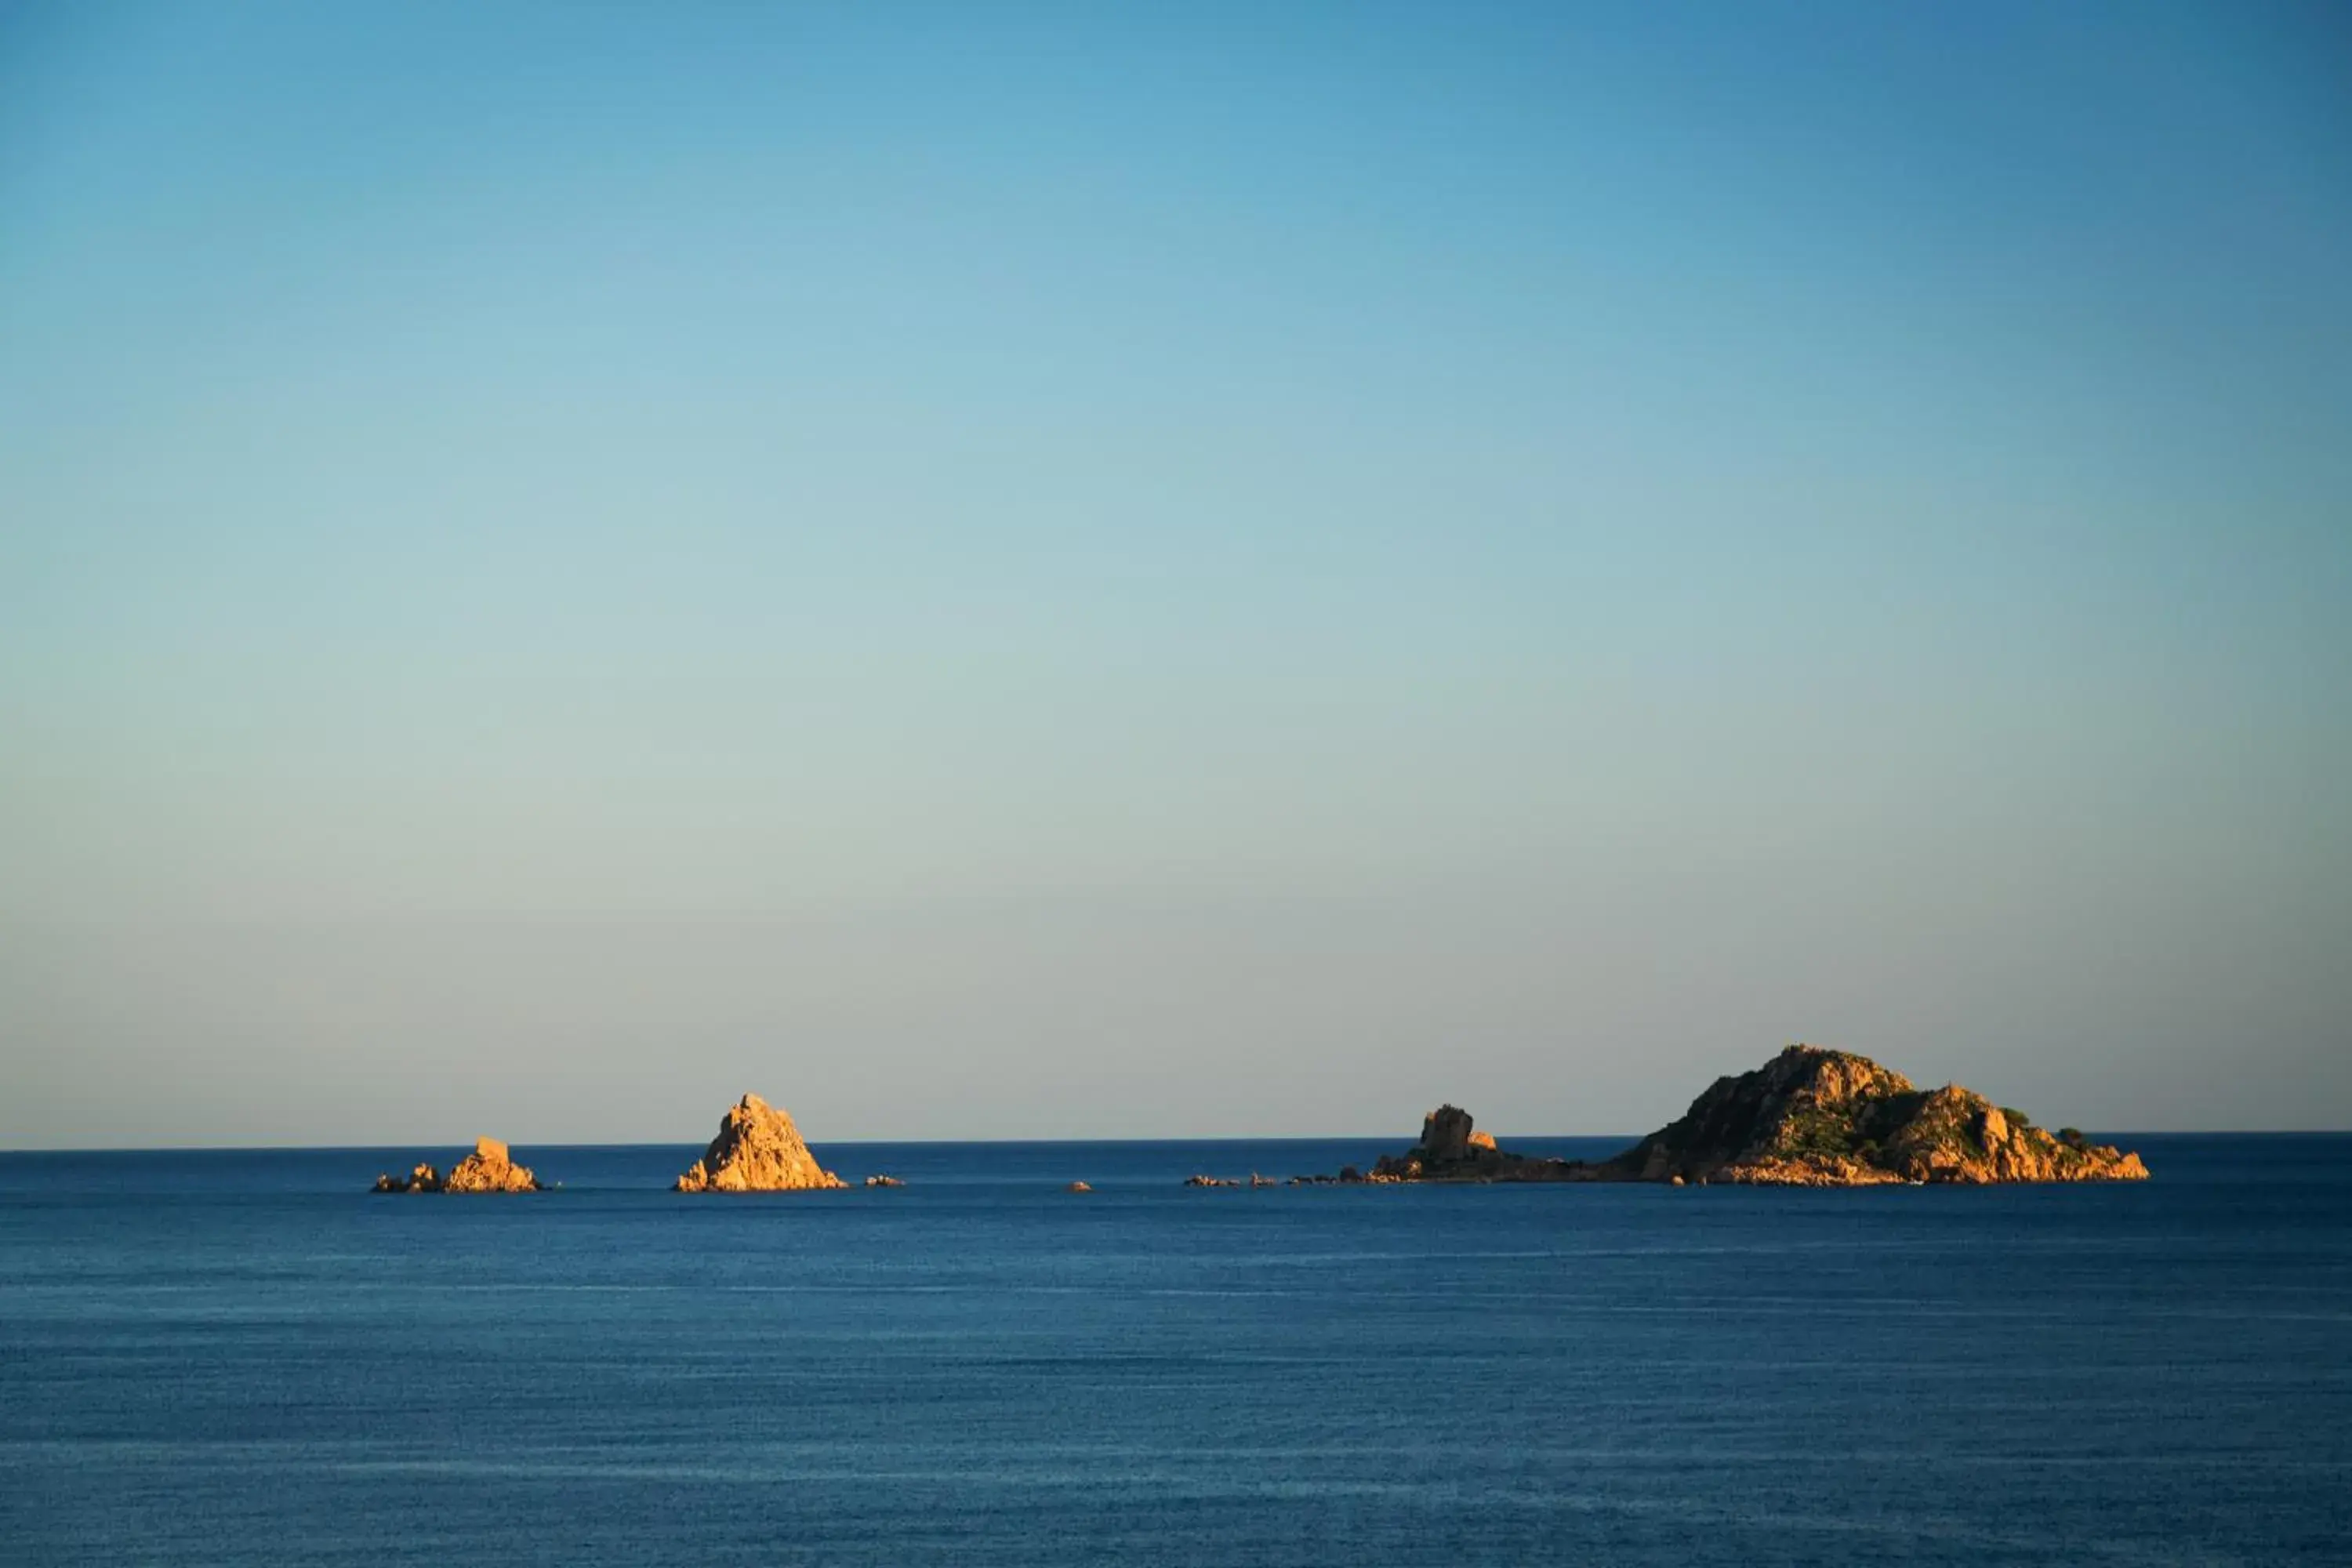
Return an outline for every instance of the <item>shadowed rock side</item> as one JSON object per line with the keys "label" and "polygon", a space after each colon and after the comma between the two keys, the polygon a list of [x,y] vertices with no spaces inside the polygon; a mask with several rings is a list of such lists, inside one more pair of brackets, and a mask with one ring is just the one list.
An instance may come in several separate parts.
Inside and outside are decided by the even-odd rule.
{"label": "shadowed rock side", "polygon": [[429,1163],[420,1163],[406,1176],[380,1175],[373,1190],[382,1193],[464,1193],[530,1192],[542,1190],[532,1171],[512,1162],[506,1143],[485,1137],[478,1141],[475,1150],[444,1175]]}
{"label": "shadowed rock side", "polygon": [[1694,1102],[1684,1117],[1601,1164],[1526,1157],[1497,1149],[1490,1136],[1475,1132],[1470,1114],[1448,1104],[1429,1114],[1417,1146],[1402,1154],[1384,1156],[1362,1177],[1347,1169],[1337,1179],[1382,1183],[1428,1182],[1628,1181],[1834,1186],[1913,1183],[1979,1184],[2144,1180],[2149,1173],[2138,1155],[2088,1142],[2070,1128],[2055,1134],[1957,1084],[1921,1092],[1906,1078],[1859,1056],[1797,1044],[1753,1072],[1720,1079]]}
{"label": "shadowed rock side", "polygon": [[674,1189],[679,1192],[745,1192],[842,1188],[847,1184],[817,1164],[786,1111],[771,1106],[755,1094],[748,1094],[723,1117],[718,1134],[701,1159],[677,1178]]}
{"label": "shadowed rock side", "polygon": [[1753,1072],[1722,1079],[1696,1099],[1685,1116],[1602,1166],[1608,1179],[1710,1181],[1764,1184],[1847,1185],[1913,1182],[1978,1184],[2142,1180],[2149,1173],[2137,1154],[2089,1144],[2077,1133],[2054,1135],[1958,1084],[1921,1092],[1906,1078],[1859,1056],[1797,1044]]}

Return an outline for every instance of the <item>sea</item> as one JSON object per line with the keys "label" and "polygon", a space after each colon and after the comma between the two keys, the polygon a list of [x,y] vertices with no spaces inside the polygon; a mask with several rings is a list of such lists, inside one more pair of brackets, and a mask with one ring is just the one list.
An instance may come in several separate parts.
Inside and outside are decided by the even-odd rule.
{"label": "sea", "polygon": [[[698,1148],[517,1147],[555,1191],[530,1196],[373,1196],[374,1175],[459,1149],[0,1154],[0,1564],[2352,1564],[2352,1135],[2124,1136],[2157,1173],[2144,1185],[1803,1191],[1625,1185],[1185,1188],[1185,1175],[1326,1173],[1410,1141],[820,1144],[843,1176],[898,1175],[902,1189],[688,1198],[664,1190]],[[1599,1158],[1629,1140],[1511,1140],[1527,1152]]]}

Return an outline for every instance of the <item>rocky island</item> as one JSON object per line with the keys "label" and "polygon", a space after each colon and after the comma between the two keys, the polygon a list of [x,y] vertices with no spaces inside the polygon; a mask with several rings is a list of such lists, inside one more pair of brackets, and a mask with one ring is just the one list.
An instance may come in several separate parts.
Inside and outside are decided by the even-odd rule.
{"label": "rocky island", "polygon": [[817,1163],[787,1112],[748,1092],[722,1119],[718,1133],[701,1159],[677,1178],[674,1189],[680,1193],[783,1191],[845,1188],[846,1184]]}
{"label": "rocky island", "polygon": [[461,1193],[533,1192],[542,1190],[532,1170],[513,1163],[507,1144],[492,1138],[478,1139],[473,1152],[460,1161],[445,1175],[429,1163],[420,1163],[405,1176],[379,1175],[373,1190],[379,1193]]}
{"label": "rocky island", "polygon": [[2149,1173],[2137,1154],[2090,1143],[2071,1128],[2050,1133],[2023,1115],[1955,1084],[1923,1092],[1902,1075],[1851,1053],[1793,1044],[1758,1070],[1720,1079],[1695,1100],[1683,1117],[1607,1161],[1597,1163],[1523,1156],[1498,1149],[1490,1136],[1475,1132],[1470,1114],[1448,1104],[1429,1115],[1414,1149],[1381,1158],[1367,1174],[1344,1170],[1338,1179],[1372,1183],[1613,1181],[1822,1186],[1938,1183],[1985,1184],[2146,1180]]}
{"label": "rocky island", "polygon": [[2146,1180],[2149,1173],[2137,1154],[2090,1143],[2071,1128],[2055,1134],[1957,1084],[1922,1092],[1902,1075],[1859,1056],[1793,1044],[1758,1070],[1717,1080],[1685,1114],[1601,1167],[1614,1179],[1705,1181],[1783,1185],[1847,1185],[1934,1182],[1973,1184]]}
{"label": "rocky island", "polygon": [[[1580,1162],[1529,1157],[1499,1149],[1491,1134],[1476,1132],[1471,1114],[1448,1103],[1425,1117],[1419,1143],[1402,1154],[1381,1156],[1369,1173],[1354,1178],[1374,1184],[1430,1181],[1473,1182],[1512,1182],[1596,1179],[1591,1168]],[[1348,1180],[1352,1173],[1342,1171],[1340,1180]]]}

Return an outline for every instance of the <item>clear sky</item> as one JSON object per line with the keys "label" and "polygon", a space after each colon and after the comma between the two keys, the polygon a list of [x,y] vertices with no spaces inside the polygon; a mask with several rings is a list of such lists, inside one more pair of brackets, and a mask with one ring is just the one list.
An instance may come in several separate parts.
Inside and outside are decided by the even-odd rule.
{"label": "clear sky", "polygon": [[1643,1131],[1792,1038],[1845,1047],[2063,1121],[2103,1128],[2352,1126],[2352,12],[2338,5],[0,5],[0,1145],[698,1139],[745,1089],[789,1105],[814,1138],[1395,1132],[1449,1097],[1502,1132]]}

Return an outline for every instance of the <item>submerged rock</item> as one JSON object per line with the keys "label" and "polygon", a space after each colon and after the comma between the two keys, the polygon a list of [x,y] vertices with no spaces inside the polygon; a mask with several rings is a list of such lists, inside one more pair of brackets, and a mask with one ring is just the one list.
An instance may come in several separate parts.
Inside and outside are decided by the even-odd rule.
{"label": "submerged rock", "polygon": [[701,1159],[676,1180],[676,1192],[746,1192],[843,1188],[846,1184],[818,1163],[803,1141],[788,1113],[768,1104],[755,1094],[746,1094],[723,1118],[718,1133]]}

